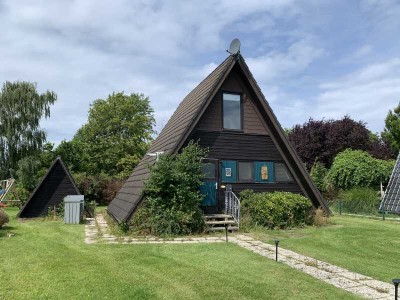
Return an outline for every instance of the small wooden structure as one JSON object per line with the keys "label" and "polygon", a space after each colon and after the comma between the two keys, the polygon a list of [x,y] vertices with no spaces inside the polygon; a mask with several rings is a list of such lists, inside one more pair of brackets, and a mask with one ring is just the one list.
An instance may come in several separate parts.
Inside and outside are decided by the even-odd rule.
{"label": "small wooden structure", "polygon": [[64,197],[68,195],[81,195],[72,177],[60,157],[57,157],[52,164],[49,169],[18,214],[17,216],[23,218],[29,218],[43,216],[48,214],[49,209],[57,208],[60,204],[62,205]]}
{"label": "small wooden structure", "polygon": [[[238,223],[236,215],[240,207],[239,199],[230,193],[237,193],[245,189],[252,189],[257,192],[284,191],[302,194],[309,198],[315,208],[321,207],[326,213],[330,213],[328,206],[313,183],[307,171],[286,136],[276,117],[261,91],[242,56],[238,53],[230,56],[224,61],[191,92],[182,101],[162,131],[152,144],[148,154],[157,153],[177,154],[190,140],[199,141],[200,145],[209,149],[208,157],[204,159],[203,170],[205,177],[201,191],[205,197],[201,207],[206,214],[217,216],[223,214],[232,215]],[[108,213],[118,222],[128,222],[142,201],[144,184],[149,176],[149,166],[157,160],[155,156],[145,155],[108,207]]]}

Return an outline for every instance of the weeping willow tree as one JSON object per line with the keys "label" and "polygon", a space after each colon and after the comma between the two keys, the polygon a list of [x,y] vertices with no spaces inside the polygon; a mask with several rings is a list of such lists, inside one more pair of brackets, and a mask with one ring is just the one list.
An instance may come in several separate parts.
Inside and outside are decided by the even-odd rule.
{"label": "weeping willow tree", "polygon": [[0,94],[0,179],[4,179],[14,175],[17,168],[18,161],[26,157],[35,155],[40,152],[46,141],[46,133],[40,127],[40,121],[43,117],[48,118],[50,115],[50,106],[56,101],[57,97],[55,93],[51,91],[47,91],[42,94],[38,94],[35,83],[25,82],[5,82],[2,87]]}

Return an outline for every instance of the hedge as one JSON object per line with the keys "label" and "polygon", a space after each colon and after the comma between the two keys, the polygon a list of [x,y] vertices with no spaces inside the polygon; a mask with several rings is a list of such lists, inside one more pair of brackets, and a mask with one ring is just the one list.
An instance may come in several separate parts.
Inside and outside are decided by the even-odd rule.
{"label": "hedge", "polygon": [[389,179],[395,162],[392,160],[387,161],[374,158],[365,151],[346,149],[346,150],[338,154],[335,158],[332,166],[327,175],[327,179],[337,187],[343,189],[349,189],[353,187],[378,187],[381,182],[386,183]]}
{"label": "hedge", "polygon": [[276,228],[284,228],[308,224],[312,224],[313,218],[312,206],[309,199],[301,195],[287,192],[255,193],[251,190],[244,190],[240,194],[242,208],[241,212],[243,221],[244,219],[251,226],[263,226],[271,229]]}

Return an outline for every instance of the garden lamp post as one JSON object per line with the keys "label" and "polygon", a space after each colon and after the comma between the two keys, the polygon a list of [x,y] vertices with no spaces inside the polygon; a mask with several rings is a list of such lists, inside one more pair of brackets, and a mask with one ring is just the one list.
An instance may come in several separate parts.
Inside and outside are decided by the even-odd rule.
{"label": "garden lamp post", "polygon": [[392,281],[395,287],[395,300],[398,300],[398,288],[400,281],[400,279],[393,279]]}
{"label": "garden lamp post", "polygon": [[278,248],[279,240],[275,240],[274,243],[275,241],[276,251],[276,261],[278,261]]}

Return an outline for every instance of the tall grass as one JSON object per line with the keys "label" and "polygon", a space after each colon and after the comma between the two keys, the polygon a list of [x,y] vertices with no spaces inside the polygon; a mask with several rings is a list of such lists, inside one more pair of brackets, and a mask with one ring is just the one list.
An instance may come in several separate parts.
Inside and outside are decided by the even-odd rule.
{"label": "tall grass", "polygon": [[342,210],[345,212],[359,214],[377,214],[379,207],[380,199],[378,195],[378,192],[373,189],[369,188],[361,187],[357,187],[346,191],[343,191],[341,199],[342,203]]}

